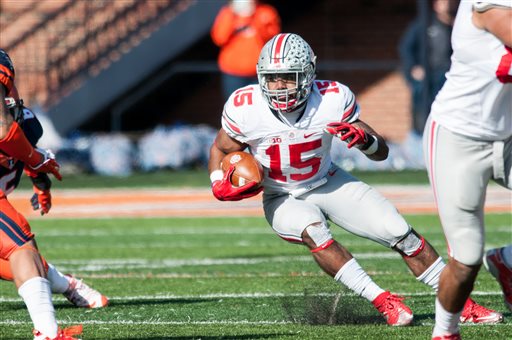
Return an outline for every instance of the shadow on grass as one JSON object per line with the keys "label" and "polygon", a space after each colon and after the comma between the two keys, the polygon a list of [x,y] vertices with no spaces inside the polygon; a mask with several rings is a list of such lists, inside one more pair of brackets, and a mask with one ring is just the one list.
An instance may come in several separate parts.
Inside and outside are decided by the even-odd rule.
{"label": "shadow on grass", "polygon": [[349,325],[364,324],[385,324],[385,320],[375,309],[371,304],[364,299],[359,297],[347,295],[341,290],[340,295],[330,296],[319,296],[313,292],[305,291],[303,296],[290,298],[288,297],[281,299],[283,308],[290,322],[314,325],[341,325],[345,324]]}

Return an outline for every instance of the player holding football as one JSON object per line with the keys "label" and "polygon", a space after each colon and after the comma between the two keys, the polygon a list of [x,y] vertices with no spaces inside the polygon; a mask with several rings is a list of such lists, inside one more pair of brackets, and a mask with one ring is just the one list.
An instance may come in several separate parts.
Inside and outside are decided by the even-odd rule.
{"label": "player holding football", "polygon": [[[424,147],[427,167],[444,232],[449,248],[450,261],[441,274],[436,302],[436,322],[433,331],[433,339],[460,339],[459,316],[472,289],[484,256],[484,205],[487,185],[491,179],[508,189],[512,187],[512,0],[473,1],[461,1],[455,22],[452,37],[453,54],[451,68],[447,74],[447,80],[432,105],[431,114],[424,133]],[[502,286],[508,307],[512,307],[512,245],[489,251],[485,259],[492,274],[496,276]]]}
{"label": "player holding football", "polygon": [[[224,106],[222,125],[210,150],[209,168],[213,194],[220,200],[237,200],[255,195],[262,189],[253,182],[234,189],[229,180],[233,167],[223,174],[219,164],[226,153],[248,149],[263,166],[265,172],[263,202],[265,217],[276,233],[285,240],[306,245],[321,268],[336,280],[372,303],[384,317],[389,325],[409,325],[413,319],[412,311],[402,302],[403,298],[384,290],[374,283],[348,251],[333,239],[328,224],[328,220],[359,236],[375,241],[400,253],[418,280],[437,290],[440,273],[445,264],[428,242],[410,227],[392,204],[375,190],[331,163],[330,152],[333,137],[340,138],[350,147],[356,147],[373,160],[384,160],[388,154],[388,148],[384,140],[369,126],[359,119],[360,111],[354,95],[347,86],[334,81],[315,80],[316,57],[308,44],[299,35],[286,33],[273,37],[262,49],[257,66],[259,85],[248,86],[235,91]],[[484,323],[502,321],[502,314],[486,309],[468,298],[463,321]]]}
{"label": "player holding football", "polygon": [[[2,176],[0,192],[0,259],[9,262],[12,277],[20,295],[24,300],[35,328],[34,333],[34,339],[49,340],[53,339],[72,340],[72,335],[81,333],[83,326],[74,326],[63,330],[59,329],[55,317],[55,311],[52,303],[50,284],[46,277],[45,262],[40,255],[32,232],[26,219],[14,209],[7,199],[7,193],[3,190],[16,175]],[[5,103],[6,96],[12,92],[14,87],[15,72],[12,62],[6,52],[0,48],[0,152],[2,156],[2,167],[13,165],[16,161],[23,162],[27,171],[34,177],[38,177],[40,173],[50,173],[60,180],[59,166],[50,152],[34,148],[26,136],[22,126],[16,121]]]}

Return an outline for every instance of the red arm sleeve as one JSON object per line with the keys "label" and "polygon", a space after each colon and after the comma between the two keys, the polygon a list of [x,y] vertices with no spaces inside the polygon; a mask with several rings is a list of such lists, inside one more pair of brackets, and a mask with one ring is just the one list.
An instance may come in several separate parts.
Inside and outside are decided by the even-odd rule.
{"label": "red arm sleeve", "polygon": [[9,156],[19,160],[31,166],[34,166],[38,164],[42,161],[42,155],[34,149],[28,140],[20,127],[17,122],[13,122],[10,129],[8,133],[4,138],[0,140],[0,150],[4,152]]}

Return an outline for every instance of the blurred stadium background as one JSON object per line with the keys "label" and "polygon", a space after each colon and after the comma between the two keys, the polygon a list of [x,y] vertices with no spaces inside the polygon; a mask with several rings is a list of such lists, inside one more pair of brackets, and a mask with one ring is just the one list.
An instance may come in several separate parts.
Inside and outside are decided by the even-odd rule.
{"label": "blurred stadium background", "polygon": [[[208,146],[220,124],[220,115],[223,104],[219,72],[216,62],[218,48],[212,43],[209,32],[218,11],[227,1],[173,0],[78,0],[0,0],[0,45],[11,55],[16,67],[18,88],[27,106],[35,109],[47,126],[42,144],[55,150],[65,169],[89,171],[107,175],[128,175],[133,170],[176,169],[205,164]],[[407,139],[410,128],[410,94],[399,70],[398,41],[406,26],[422,8],[422,1],[400,0],[321,0],[315,1],[297,0],[292,3],[284,1],[263,1],[276,7],[282,19],[282,31],[301,34],[311,44],[319,59],[318,79],[333,79],[349,85],[356,94],[363,110],[363,119],[378,129],[392,145],[391,157],[388,163],[376,165],[356,155],[346,155],[343,166],[348,169],[359,168],[364,170],[422,168],[420,142]],[[105,164],[101,161],[107,153],[116,161]]]}
{"label": "blurred stadium background", "polygon": [[[111,303],[107,309],[81,311],[73,308],[59,296],[54,297],[61,325],[84,323],[84,339],[321,339],[347,337],[362,339],[429,339],[434,321],[434,292],[416,282],[399,257],[380,246],[333,227],[333,232],[354,252],[378,283],[406,296],[417,317],[415,327],[399,328],[387,327],[377,313],[358,297],[342,290],[317,267],[304,248],[285,244],[273,234],[264,219],[259,198],[230,203],[216,201],[211,194],[205,165],[209,146],[218,128],[223,104],[220,76],[216,61],[218,50],[208,34],[223,0],[0,0],[0,46],[8,52],[15,63],[17,84],[27,106],[34,109],[47,129],[41,145],[55,150],[65,173],[65,180],[52,188],[53,206],[49,215],[42,217],[28,204],[32,191],[27,181],[8,198],[30,220],[43,254],[63,271],[73,273],[110,297]],[[349,85],[359,99],[365,119],[390,141],[390,159],[385,162],[370,162],[360,152],[350,153],[340,145],[333,159],[390,198],[411,223],[445,256],[446,247],[421,157],[421,141],[410,139],[410,94],[399,69],[398,42],[407,25],[418,12],[424,13],[427,0],[276,0],[267,2],[279,9],[283,31],[301,34],[311,44],[319,59],[318,79],[333,79]],[[0,339],[25,339],[33,325],[12,283],[0,281]],[[500,246],[511,235],[510,192],[493,185],[487,194],[488,247]],[[491,275],[482,270],[473,295],[484,305],[504,312],[501,290]],[[506,312],[505,324],[463,328],[466,339],[512,339],[511,314]]]}

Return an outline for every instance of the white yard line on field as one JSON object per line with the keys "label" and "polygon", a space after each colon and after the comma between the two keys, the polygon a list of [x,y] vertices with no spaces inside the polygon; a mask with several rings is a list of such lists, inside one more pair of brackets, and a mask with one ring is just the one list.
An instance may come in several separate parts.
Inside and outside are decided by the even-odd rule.
{"label": "white yard line on field", "polygon": [[[70,270],[73,271],[78,267],[80,272],[96,272],[106,270],[122,269],[126,270],[141,269],[163,269],[192,266],[251,265],[257,264],[274,263],[289,263],[290,261],[307,262],[311,261],[311,256],[303,256],[292,255],[288,256],[265,257],[259,258],[231,258],[215,259],[211,258],[195,259],[165,259],[151,260],[140,258],[114,259],[71,260],[55,261],[51,262],[65,272]],[[357,259],[390,259],[395,260],[401,258],[398,254],[391,252],[382,253],[369,253],[353,254]]]}
{"label": "white yard line on field", "polygon": [[[67,320],[58,320],[58,324],[66,323],[64,324],[101,325],[172,325],[265,325],[292,324],[291,321],[278,320],[276,321],[245,321],[247,320],[233,321],[220,320],[210,321],[167,321],[153,320],[143,321],[121,320],[111,320],[107,321],[97,320],[90,320],[72,321],[65,319]],[[29,321],[7,320],[0,320],[0,325],[20,325],[33,324]]]}
{"label": "white yard line on field", "polygon": [[[265,292],[245,293],[226,293],[208,294],[186,295],[176,295],[172,294],[158,295],[119,296],[113,296],[109,297],[109,301],[147,301],[170,300],[191,300],[202,299],[207,300],[230,299],[253,299],[276,298],[312,296],[319,297],[352,296],[354,297],[358,295],[353,293],[341,291],[342,292],[330,293],[285,293],[279,292],[269,293]],[[415,297],[436,296],[434,291],[428,292],[395,292],[398,294],[407,297]],[[488,292],[480,291],[473,291],[471,296],[502,296],[502,291],[492,291]],[[21,298],[12,298],[0,297],[0,302],[3,303],[22,302]],[[53,297],[54,301],[68,301],[64,298],[57,295]]]}
{"label": "white yard line on field", "polygon": [[[159,319],[155,320],[134,321],[132,320],[88,320],[72,320],[67,319],[63,320],[57,320],[59,324],[71,324],[94,325],[146,325],[163,326],[167,325],[172,326],[203,325],[203,326],[228,325],[246,325],[250,326],[267,325],[287,325],[294,324],[307,326],[309,324],[289,321],[287,320],[268,320],[256,321],[240,320],[236,321],[224,320],[196,321],[163,321]],[[6,320],[0,320],[0,325],[31,325],[32,321]],[[434,326],[434,322],[429,320],[430,321],[415,321],[414,326]],[[504,323],[493,324],[492,327],[510,327],[510,323],[506,322]],[[481,325],[475,324],[465,323],[460,325],[462,327],[482,327]]]}

